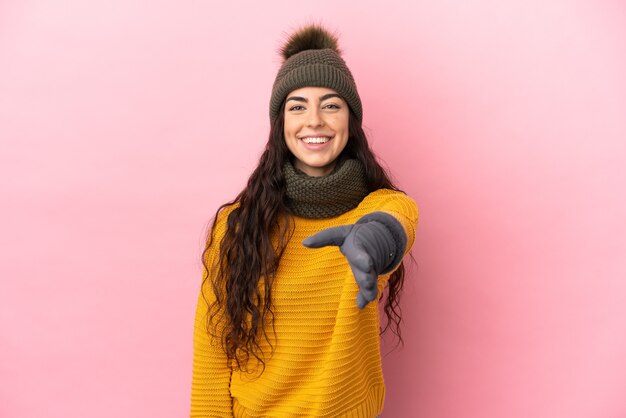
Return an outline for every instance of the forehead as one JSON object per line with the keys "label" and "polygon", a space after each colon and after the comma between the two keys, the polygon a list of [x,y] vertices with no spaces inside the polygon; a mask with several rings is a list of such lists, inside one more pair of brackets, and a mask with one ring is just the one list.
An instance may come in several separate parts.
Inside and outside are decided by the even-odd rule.
{"label": "forehead", "polygon": [[332,93],[338,94],[335,90],[325,87],[316,87],[308,86],[306,87],[299,88],[290,92],[287,97],[293,96],[297,96],[307,98],[318,98],[324,95]]}

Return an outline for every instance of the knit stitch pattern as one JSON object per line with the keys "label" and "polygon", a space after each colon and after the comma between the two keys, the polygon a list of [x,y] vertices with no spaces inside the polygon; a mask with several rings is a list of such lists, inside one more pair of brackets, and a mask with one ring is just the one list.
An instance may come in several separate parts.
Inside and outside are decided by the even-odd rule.
{"label": "knit stitch pattern", "polygon": [[331,49],[314,49],[300,52],[292,56],[284,62],[279,71],[273,85],[270,101],[270,120],[274,122],[283,101],[290,92],[296,89],[308,86],[330,88],[338,92],[349,105],[358,120],[362,120],[363,109],[354,78],[342,57],[335,51]]}
{"label": "knit stitch pattern", "polygon": [[340,158],[333,170],[329,175],[318,177],[309,176],[293,167],[292,163],[288,161],[283,166],[286,185],[286,203],[292,213],[298,216],[308,218],[328,218],[337,216],[356,207],[368,193],[363,165],[358,159],[348,159]]}
{"label": "knit stitch pattern", "polygon": [[[381,413],[384,405],[385,391],[380,352],[378,302],[393,270],[378,277],[378,298],[361,310],[356,307],[358,288],[346,259],[335,246],[312,249],[302,246],[302,240],[326,228],[355,223],[366,214],[381,210],[393,216],[402,224],[407,236],[406,255],[413,246],[418,218],[418,209],[414,201],[404,193],[381,188],[366,196],[357,207],[333,218],[312,219],[294,216],[295,231],[284,252],[272,286],[272,294],[276,335],[269,329],[268,334],[275,349],[274,354],[265,358],[266,368],[260,377],[247,375],[229,364],[218,340],[210,338],[206,332],[207,303],[200,293],[195,319],[191,417],[350,417],[371,418]],[[221,210],[216,221],[216,233],[207,262],[210,267],[217,261],[219,244],[225,232],[225,224],[228,214],[237,207],[237,203]],[[206,283],[203,291],[210,304],[215,299],[210,284]],[[263,339],[259,343],[264,353],[271,353],[270,343]],[[263,369],[253,356],[248,365],[252,369]],[[204,269],[203,278],[210,274]]]}

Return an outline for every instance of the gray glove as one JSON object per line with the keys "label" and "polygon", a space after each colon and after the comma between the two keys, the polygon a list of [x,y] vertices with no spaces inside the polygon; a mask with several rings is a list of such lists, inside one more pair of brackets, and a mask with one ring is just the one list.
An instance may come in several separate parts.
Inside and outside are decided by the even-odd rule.
{"label": "gray glove", "polygon": [[344,225],[325,229],[305,239],[303,245],[310,248],[318,248],[330,245],[336,245],[347,259],[359,288],[357,299],[357,305],[360,310],[376,298],[378,293],[377,279],[379,275],[392,271],[402,260],[406,246],[407,239],[406,234],[400,222],[388,213],[377,211],[363,216],[354,224]]}

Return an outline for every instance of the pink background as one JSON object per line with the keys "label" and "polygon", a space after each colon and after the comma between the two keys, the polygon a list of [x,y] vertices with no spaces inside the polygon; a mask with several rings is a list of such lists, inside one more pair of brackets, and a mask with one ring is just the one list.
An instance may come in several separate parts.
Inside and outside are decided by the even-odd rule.
{"label": "pink background", "polygon": [[388,392],[383,417],[456,418],[625,418],[626,352],[626,170],[626,5],[617,1],[459,1],[263,2],[147,1],[1,1],[0,7],[0,417],[181,417],[189,415],[193,316],[201,272],[200,258],[205,229],[218,206],[238,194],[255,165],[267,137],[269,92],[280,61],[276,52],[287,32],[313,19],[339,32],[345,58],[355,76],[364,105],[364,123],[372,145],[401,187],[418,202],[421,217],[413,253],[419,267],[411,267],[403,299],[405,347],[383,357]]}

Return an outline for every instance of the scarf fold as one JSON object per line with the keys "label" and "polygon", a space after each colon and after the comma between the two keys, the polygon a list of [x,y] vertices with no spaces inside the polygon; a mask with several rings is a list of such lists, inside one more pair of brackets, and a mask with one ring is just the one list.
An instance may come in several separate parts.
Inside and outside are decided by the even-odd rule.
{"label": "scarf fold", "polygon": [[320,177],[312,177],[298,169],[289,161],[284,164],[283,169],[286,185],[286,205],[294,215],[306,218],[330,218],[338,216],[356,207],[368,193],[363,165],[358,159],[340,158],[330,174]]}

